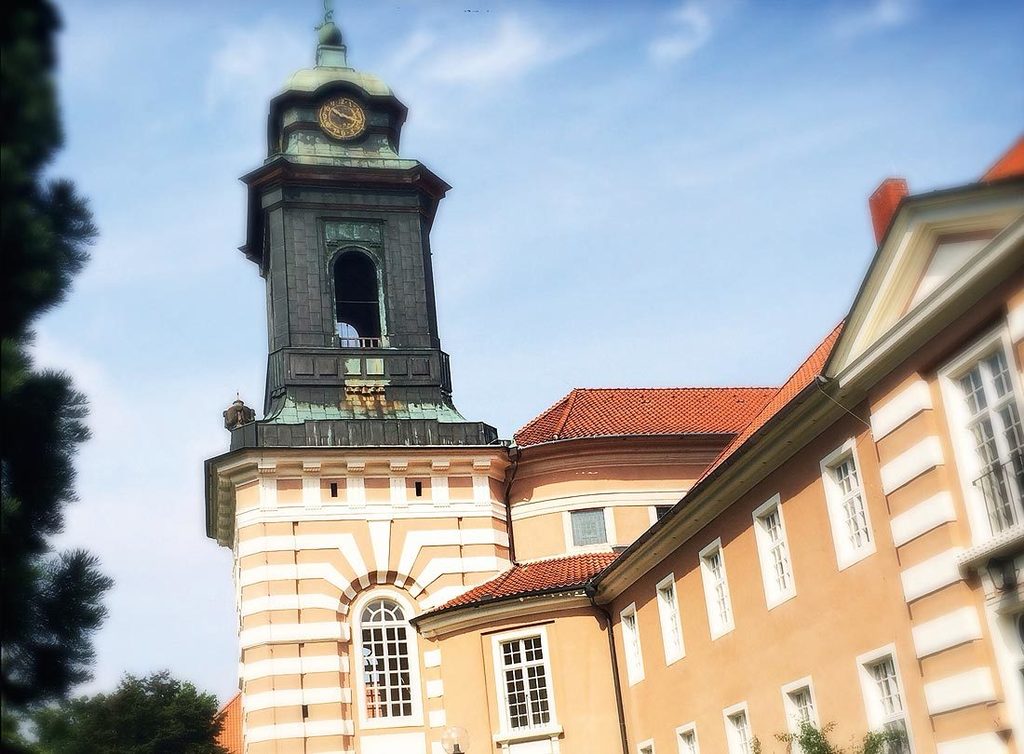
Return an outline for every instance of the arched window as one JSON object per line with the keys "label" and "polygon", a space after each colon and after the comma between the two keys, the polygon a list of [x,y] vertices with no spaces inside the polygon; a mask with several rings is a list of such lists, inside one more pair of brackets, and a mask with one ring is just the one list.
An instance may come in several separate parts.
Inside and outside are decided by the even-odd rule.
{"label": "arched window", "polygon": [[409,627],[402,607],[391,599],[372,599],[362,610],[360,617],[361,641],[363,668],[363,689],[366,719],[407,718],[413,716],[413,677],[410,654]]}
{"label": "arched window", "polygon": [[378,345],[382,332],[377,269],[373,260],[367,254],[351,249],[339,255],[334,263],[334,278],[337,330],[343,346],[354,347]]}

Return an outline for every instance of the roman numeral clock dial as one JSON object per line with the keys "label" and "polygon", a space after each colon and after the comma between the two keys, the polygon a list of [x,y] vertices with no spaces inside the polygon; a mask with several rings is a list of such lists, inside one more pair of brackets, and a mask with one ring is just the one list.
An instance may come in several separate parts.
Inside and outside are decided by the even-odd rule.
{"label": "roman numeral clock dial", "polygon": [[340,140],[350,140],[360,136],[366,129],[366,114],[362,107],[352,99],[344,97],[337,97],[325,102],[320,106],[318,114],[320,127],[329,135]]}

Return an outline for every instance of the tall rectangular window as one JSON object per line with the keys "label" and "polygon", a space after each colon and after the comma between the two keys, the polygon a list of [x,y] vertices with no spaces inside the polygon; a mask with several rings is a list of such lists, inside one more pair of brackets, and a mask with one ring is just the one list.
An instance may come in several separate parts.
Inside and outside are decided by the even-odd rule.
{"label": "tall rectangular window", "polygon": [[643,680],[644,676],[643,658],[638,625],[636,607],[634,602],[620,613],[628,680],[631,685]]}
{"label": "tall rectangular window", "polygon": [[543,728],[553,723],[553,706],[550,688],[550,669],[544,634],[525,634],[504,638],[498,637],[496,657],[500,682],[500,696],[503,706],[503,720],[510,732]]}
{"label": "tall rectangular window", "polygon": [[853,439],[845,443],[821,462],[826,499],[839,568],[844,569],[876,551]]}
{"label": "tall rectangular window", "polygon": [[742,703],[724,711],[727,739],[729,754],[753,754],[753,737],[750,726],[746,703]]}
{"label": "tall rectangular window", "polygon": [[869,723],[873,730],[893,731],[897,736],[898,742],[889,746],[888,750],[889,754],[910,754],[911,750],[907,717],[894,651],[891,646],[858,658]]}
{"label": "tall rectangular window", "polygon": [[[798,734],[804,724],[808,724],[816,727],[819,725],[810,678],[808,677],[786,685],[782,689],[783,699],[789,733]],[[802,754],[802,750],[797,742],[793,742],[792,749],[794,754]]]}
{"label": "tall rectangular window", "polygon": [[753,513],[753,521],[767,605],[771,608],[795,595],[795,587],[786,532],[781,508],[779,494],[757,508]]}
{"label": "tall rectangular window", "polygon": [[711,637],[716,638],[734,629],[733,616],[727,578],[725,561],[720,538],[700,551],[701,569],[707,607]]}
{"label": "tall rectangular window", "polygon": [[661,581],[656,586],[658,604],[666,664],[670,664],[684,656],[684,649],[681,625],[676,591],[674,574],[670,574]]}
{"label": "tall rectangular window", "polygon": [[691,723],[676,729],[678,745],[678,754],[700,754],[699,745],[695,723]]}
{"label": "tall rectangular window", "polygon": [[1016,369],[1003,335],[998,332],[989,335],[958,358],[953,366],[943,369],[941,382],[946,400],[958,465],[962,474],[976,542],[996,535],[1024,521],[1024,429],[1021,422],[1022,404]]}
{"label": "tall rectangular window", "polygon": [[605,518],[605,513],[603,509],[570,511],[570,517],[572,537],[572,544],[576,547],[607,543],[608,539]]}

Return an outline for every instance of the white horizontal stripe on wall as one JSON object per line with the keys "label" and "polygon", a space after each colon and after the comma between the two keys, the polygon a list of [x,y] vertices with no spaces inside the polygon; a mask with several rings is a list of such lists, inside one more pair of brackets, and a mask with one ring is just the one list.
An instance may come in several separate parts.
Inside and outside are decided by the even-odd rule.
{"label": "white horizontal stripe on wall", "polygon": [[358,574],[366,572],[366,568],[362,554],[353,535],[348,533],[325,535],[283,535],[259,537],[239,542],[238,549],[238,557],[269,552],[311,550],[339,550],[354,572]]}
{"label": "white horizontal stripe on wall", "polygon": [[962,579],[958,565],[958,557],[963,548],[952,548],[903,571],[901,577],[906,602],[910,602]]}
{"label": "white horizontal stripe on wall", "polygon": [[[507,533],[488,528],[475,528],[473,529],[461,529],[412,531],[405,535],[397,570],[401,574],[410,574],[421,549],[426,546],[463,545],[490,545],[509,546]],[[398,583],[400,588],[405,583]]]}
{"label": "white horizontal stripe on wall", "polygon": [[426,683],[426,692],[428,698],[437,698],[443,695],[443,680],[428,680]]}
{"label": "white horizontal stripe on wall", "polygon": [[443,710],[432,710],[428,712],[428,720],[430,728],[436,728],[445,726],[446,722],[446,712]]}
{"label": "white horizontal stripe on wall", "polygon": [[1009,336],[1014,343],[1024,340],[1024,302],[1018,304],[1009,310],[1007,318]]}
{"label": "white horizontal stripe on wall", "polygon": [[929,436],[908,449],[881,468],[881,474],[883,490],[886,495],[890,494],[927,471],[937,466],[942,465],[944,460],[940,440],[934,436]]}
{"label": "white horizontal stripe on wall", "polygon": [[878,441],[915,416],[922,411],[932,408],[931,396],[928,384],[922,380],[918,379],[880,407],[872,411],[870,422],[874,439]]}
{"label": "white horizontal stripe on wall", "polygon": [[916,626],[912,630],[913,638],[917,657],[921,658],[966,642],[981,638],[982,634],[980,621],[977,611],[974,607],[965,607]]}
{"label": "white horizontal stripe on wall", "polygon": [[246,712],[279,707],[298,706],[304,704],[351,703],[351,689],[345,688],[304,688],[306,689],[277,690],[245,695],[243,699],[243,705]]}
{"label": "white horizontal stripe on wall", "polygon": [[328,656],[312,656],[292,658],[278,658],[262,660],[241,664],[241,674],[243,679],[247,681],[270,676],[291,675],[327,672],[334,672],[345,673],[349,672],[349,658],[336,655]]}
{"label": "white horizontal stripe on wall", "polygon": [[452,585],[438,589],[429,596],[421,601],[422,610],[430,610],[444,604],[450,600],[455,598],[475,587],[472,585]]}
{"label": "white horizontal stripe on wall", "polygon": [[292,723],[282,723],[264,726],[250,727],[246,730],[245,737],[247,742],[253,743],[271,740],[317,737],[335,735],[353,735],[355,729],[351,720],[323,720]]}
{"label": "white horizontal stripe on wall", "polygon": [[240,645],[243,649],[263,644],[288,643],[307,641],[328,640],[335,640],[345,642],[349,641],[349,627],[347,623],[333,622],[315,622],[299,624],[274,624],[255,627],[241,631],[239,637]]}
{"label": "white horizontal stripe on wall", "polygon": [[891,528],[895,545],[900,546],[923,534],[936,528],[944,523],[956,520],[956,513],[951,495],[947,492],[940,492],[891,519]]}
{"label": "white horizontal stripe on wall", "polygon": [[1007,754],[1006,746],[998,734],[990,732],[939,743],[937,745],[937,754]]}
{"label": "white horizontal stripe on wall", "polygon": [[348,579],[342,576],[334,566],[328,563],[305,563],[295,564],[267,565],[241,569],[239,580],[241,587],[259,583],[273,581],[295,581],[305,579],[323,579],[336,587],[351,600],[356,593]]}
{"label": "white horizontal stripe on wall", "polygon": [[996,697],[991,671],[983,666],[972,670],[925,684],[924,688],[927,706],[930,714],[934,715],[969,706],[993,701]]}
{"label": "white horizontal stripe on wall", "polygon": [[434,558],[423,569],[410,589],[411,594],[415,599],[431,584],[443,575],[457,573],[492,572],[496,573],[508,567],[509,563],[506,559],[489,556],[476,556],[460,558]]}
{"label": "white horizontal stripe on wall", "polygon": [[428,650],[423,653],[424,665],[426,668],[439,667],[441,663],[441,654],[440,650]]}
{"label": "white horizontal stripe on wall", "polygon": [[274,595],[257,597],[241,601],[241,615],[246,616],[262,612],[275,610],[324,609],[340,612],[340,600],[335,596],[320,594],[294,594],[290,595]]}

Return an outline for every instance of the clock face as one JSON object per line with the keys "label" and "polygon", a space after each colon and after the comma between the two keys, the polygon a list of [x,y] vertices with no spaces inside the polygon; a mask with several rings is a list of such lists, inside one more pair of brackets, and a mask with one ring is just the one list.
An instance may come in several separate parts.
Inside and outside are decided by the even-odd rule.
{"label": "clock face", "polygon": [[366,127],[366,113],[359,104],[353,100],[345,97],[337,97],[324,102],[321,106],[318,113],[320,126],[328,134],[336,139],[347,140],[355,138],[362,134]]}

